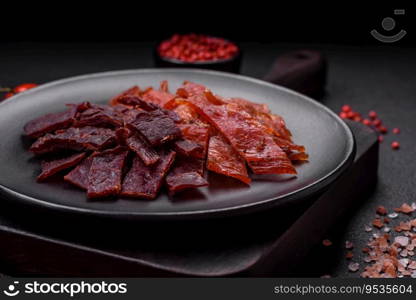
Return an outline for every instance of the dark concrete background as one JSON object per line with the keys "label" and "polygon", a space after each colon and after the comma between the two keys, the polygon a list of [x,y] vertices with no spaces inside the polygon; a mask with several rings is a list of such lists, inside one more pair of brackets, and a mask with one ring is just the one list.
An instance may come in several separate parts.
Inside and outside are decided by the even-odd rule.
{"label": "dark concrete background", "polygon": [[[355,46],[311,45],[261,43],[242,43],[245,55],[242,68],[242,74],[249,76],[260,78],[267,72],[275,58],[280,54],[287,51],[305,48],[318,49],[327,55],[329,66],[327,93],[320,101],[337,112],[343,104],[349,104],[357,111],[365,113],[372,109],[376,110],[388,128],[400,127],[401,133],[397,136],[389,132],[380,148],[379,183],[373,195],[351,214],[347,220],[341,222],[330,237],[334,245],[326,248],[320,247],[314,249],[308,259],[309,263],[301,266],[293,276],[320,276],[326,274],[345,277],[357,277],[359,273],[349,273],[347,267],[348,263],[344,257],[343,242],[347,239],[355,244],[355,256],[353,260],[362,262],[363,255],[360,250],[365,244],[371,233],[364,232],[364,225],[370,223],[375,214],[375,210],[378,205],[383,205],[390,209],[400,206],[404,202],[416,202],[416,163],[414,157],[416,153],[416,144],[414,134],[416,130],[416,53],[414,48],[386,45],[362,47]],[[0,49],[0,86],[12,86],[25,82],[43,83],[61,78],[88,73],[124,69],[147,68],[153,66],[150,43],[2,43]],[[392,140],[399,140],[402,149],[394,151],[389,147]]]}

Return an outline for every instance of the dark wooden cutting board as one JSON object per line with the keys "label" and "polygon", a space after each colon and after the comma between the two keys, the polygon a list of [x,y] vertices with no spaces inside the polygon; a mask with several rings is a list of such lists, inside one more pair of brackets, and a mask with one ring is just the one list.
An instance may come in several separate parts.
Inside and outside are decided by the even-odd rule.
{"label": "dark wooden cutting board", "polygon": [[259,214],[200,222],[178,222],[160,223],[116,222],[102,219],[92,223],[82,219],[52,214],[47,211],[34,210],[5,201],[1,201],[0,224],[0,260],[14,275],[77,276],[272,276],[288,274],[293,266],[301,262],[311,248],[322,240],[328,230],[358,202],[362,200],[373,188],[377,180],[378,148],[377,135],[366,126],[356,123],[348,123],[354,133],[357,144],[357,154],[353,165],[320,196],[286,208]]}

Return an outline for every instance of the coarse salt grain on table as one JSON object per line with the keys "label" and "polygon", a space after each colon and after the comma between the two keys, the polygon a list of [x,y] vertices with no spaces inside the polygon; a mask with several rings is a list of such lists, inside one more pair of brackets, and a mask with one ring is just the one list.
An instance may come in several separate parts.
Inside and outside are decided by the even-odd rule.
{"label": "coarse salt grain on table", "polygon": [[[410,214],[416,210],[416,203],[411,205],[404,203],[399,207],[394,209],[395,212],[389,213],[383,205],[376,208],[376,213],[378,216],[387,215],[389,219],[387,223],[394,221],[398,223],[395,227],[396,229],[394,234],[388,234],[385,229],[384,225],[379,216],[373,220],[373,224],[378,230],[383,228],[382,232],[373,233],[366,246],[361,250],[366,256],[362,259],[366,265],[360,275],[361,277],[378,278],[390,278],[413,277],[416,269],[416,261],[414,257],[416,245],[416,233],[412,232],[416,227],[416,218],[412,219],[407,219]],[[356,272],[360,267],[358,262],[352,262],[347,265],[350,272]],[[349,260],[354,256],[353,251],[346,247],[347,251],[344,257]],[[365,231],[369,232],[370,227],[366,224]],[[352,242],[346,241],[346,245]]]}

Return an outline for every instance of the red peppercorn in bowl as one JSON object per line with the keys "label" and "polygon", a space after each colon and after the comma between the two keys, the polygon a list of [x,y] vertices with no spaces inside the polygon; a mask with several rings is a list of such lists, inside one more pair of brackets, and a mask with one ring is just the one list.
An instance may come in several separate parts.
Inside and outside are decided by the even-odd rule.
{"label": "red peppercorn in bowl", "polygon": [[170,38],[159,43],[155,50],[155,62],[157,67],[180,67],[197,68],[210,69],[238,73],[240,68],[241,58],[241,49],[234,43],[222,38],[199,34],[186,34],[182,35],[176,34]]}

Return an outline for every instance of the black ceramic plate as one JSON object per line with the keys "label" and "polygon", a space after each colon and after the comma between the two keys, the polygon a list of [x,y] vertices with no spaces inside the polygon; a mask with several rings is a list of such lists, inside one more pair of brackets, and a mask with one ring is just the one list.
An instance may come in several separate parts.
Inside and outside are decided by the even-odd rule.
{"label": "black ceramic plate", "polygon": [[[56,81],[18,95],[0,104],[0,169],[0,194],[13,200],[48,208],[63,212],[142,219],[211,217],[246,213],[297,202],[321,190],[337,178],[351,163],[354,152],[354,140],[351,132],[341,119],[324,106],[299,94],[275,85],[246,77],[213,71],[174,69],[148,69],[102,73],[82,76]],[[232,179],[209,173],[210,187],[192,191],[187,191],[170,199],[164,191],[155,201],[128,199],[120,199],[109,201],[88,201],[84,192],[58,180],[40,184],[34,181],[40,169],[39,161],[27,151],[29,145],[27,139],[22,137],[22,128],[27,121],[49,112],[63,111],[65,103],[81,102],[86,100],[96,103],[104,103],[117,94],[133,85],[147,86],[152,85],[157,86],[161,80],[168,80],[173,91],[186,79],[205,85],[220,95],[227,96],[243,97],[254,101],[268,104],[272,111],[283,116],[292,131],[295,143],[305,145],[310,156],[310,162],[297,166],[298,175],[295,179],[283,176],[255,176],[250,188]]]}

